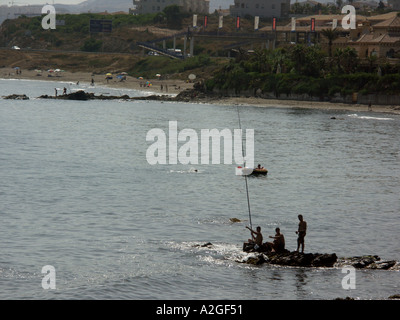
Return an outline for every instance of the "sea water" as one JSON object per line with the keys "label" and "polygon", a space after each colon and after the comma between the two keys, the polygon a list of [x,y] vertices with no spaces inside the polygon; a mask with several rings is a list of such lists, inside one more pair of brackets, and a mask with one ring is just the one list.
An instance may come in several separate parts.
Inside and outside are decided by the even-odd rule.
{"label": "sea water", "polygon": [[[343,274],[341,268],[300,268],[263,265],[255,266],[239,263],[246,256],[241,249],[243,242],[249,238],[249,216],[244,177],[235,175],[236,164],[183,164],[150,165],[145,156],[151,143],[145,140],[147,132],[156,127],[168,132],[169,121],[177,121],[180,129],[239,129],[237,106],[146,101],[73,101],[36,99],[43,94],[53,95],[55,87],[78,90],[77,84],[14,80],[0,80],[0,95],[27,94],[31,100],[0,100],[0,299],[322,299],[350,296],[361,299],[385,299],[399,291],[399,271],[356,271],[356,289],[346,290],[342,287]],[[317,110],[297,108],[239,106],[242,129],[254,129],[255,161],[269,169],[268,176],[248,177],[252,226],[261,226],[265,241],[279,226],[286,239],[286,249],[296,250],[297,215],[301,213],[308,224],[305,252],[335,253],[340,257],[374,254],[386,259],[400,260],[400,198],[400,157],[399,148],[400,116],[391,114]],[[55,267],[55,289],[43,289],[43,266]],[[139,91],[88,86],[83,88],[98,93],[141,95]],[[232,223],[230,218],[237,218],[242,222]],[[208,242],[213,243],[211,247],[201,247]]]}

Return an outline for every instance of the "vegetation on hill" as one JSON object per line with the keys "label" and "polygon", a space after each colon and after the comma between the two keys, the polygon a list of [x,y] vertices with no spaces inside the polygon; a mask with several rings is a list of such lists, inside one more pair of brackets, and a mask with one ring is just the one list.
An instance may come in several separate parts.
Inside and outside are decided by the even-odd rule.
{"label": "vegetation on hill", "polygon": [[176,60],[161,56],[146,56],[127,54],[109,54],[77,52],[73,53],[55,52],[53,51],[45,52],[10,50],[0,50],[0,68],[5,67],[11,68],[16,67],[26,70],[37,70],[60,69],[72,72],[91,72],[97,74],[104,74],[110,72],[116,73],[121,72],[127,72],[130,76],[137,77],[141,76],[147,79],[156,79],[156,74],[160,74],[164,77],[187,80],[189,74],[193,73],[199,78],[208,78],[218,68],[226,63],[226,58],[213,58],[206,55],[201,55],[183,60],[177,59]]}
{"label": "vegetation on hill", "polygon": [[[65,21],[65,25],[57,25],[56,30],[43,30],[42,25],[42,17],[28,17],[24,16],[11,20],[6,20],[0,27],[0,47],[10,48],[15,45],[22,48],[75,51],[132,53],[140,53],[141,49],[135,45],[137,41],[147,41],[165,37],[181,32],[192,26],[192,15],[180,12],[178,6],[170,6],[165,8],[163,12],[152,14],[137,15],[119,14],[95,14],[91,13],[79,14],[57,14],[57,20]],[[195,45],[195,54],[206,53],[212,56],[216,55],[221,46],[226,45],[226,41],[203,41],[199,39]],[[242,19],[240,30],[236,30],[234,17],[224,17],[224,32],[249,32],[253,27],[254,22],[252,18]],[[112,33],[90,33],[90,19],[102,20],[112,20]],[[218,14],[211,14],[208,18],[207,31],[218,31]],[[198,16],[198,25],[204,24],[203,17]],[[172,40],[166,44],[172,47]],[[154,32],[156,28],[158,32]]]}
{"label": "vegetation on hill", "polygon": [[354,48],[336,49],[332,57],[328,57],[324,51],[318,46],[297,45],[287,48],[281,48],[274,50],[256,50],[253,55],[243,52],[224,66],[211,78],[206,81],[207,90],[219,89],[224,90],[233,90],[237,93],[250,90],[268,93],[273,93],[278,97],[282,94],[306,94],[316,97],[331,97],[338,93],[344,95],[359,92],[364,94],[371,93],[378,93],[397,94],[400,89],[400,65],[383,64],[376,66],[371,63],[364,63],[359,60]]}

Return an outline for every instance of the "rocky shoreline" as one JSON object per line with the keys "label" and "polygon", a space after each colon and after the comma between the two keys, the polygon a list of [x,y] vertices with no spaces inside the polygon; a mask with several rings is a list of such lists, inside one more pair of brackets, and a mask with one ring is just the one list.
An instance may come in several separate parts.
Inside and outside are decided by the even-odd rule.
{"label": "rocky shoreline", "polygon": [[[354,104],[347,104],[330,102],[312,101],[289,100],[283,99],[270,99],[251,96],[240,96],[242,97],[227,96],[221,93],[211,92],[206,92],[201,83],[195,83],[192,88],[188,88],[181,91],[175,96],[164,94],[154,94],[146,96],[132,97],[125,95],[117,96],[99,95],[97,96],[93,93],[88,93],[82,90],[71,93],[56,96],[50,95],[41,95],[38,99],[77,100],[81,101],[96,100],[114,100],[137,101],[145,100],[150,101],[180,102],[197,103],[205,103],[229,105],[241,105],[263,107],[275,107],[300,108],[330,110],[346,110],[356,112],[362,112],[371,111],[383,113],[400,114],[400,107],[396,105],[390,105],[384,106],[382,105],[370,107],[366,105]],[[25,100],[30,99],[25,95],[14,94],[4,97],[4,99]]]}
{"label": "rocky shoreline", "polygon": [[351,257],[340,257],[339,259],[335,253],[307,253],[291,252],[287,251],[282,253],[256,253],[236,262],[255,265],[266,264],[297,267],[311,267],[340,268],[348,266],[352,266],[356,269],[383,270],[393,270],[400,271],[400,265],[398,261],[394,260],[382,260],[378,255],[370,256],[370,255]]}
{"label": "rocky shoreline", "polygon": [[[356,269],[373,270],[389,270],[400,271],[400,263],[395,260],[382,260],[378,255],[369,255],[349,257],[339,257],[334,253],[302,253],[295,251],[286,250],[283,252],[278,253],[274,252],[260,252],[243,250],[243,252],[249,254],[241,260],[236,260],[236,262],[245,264],[258,265],[266,264],[275,265],[297,267],[315,267],[336,268],[340,268],[352,266]],[[211,242],[207,242],[207,243],[195,245],[194,247],[211,248],[214,246]]]}
{"label": "rocky shoreline", "polygon": [[171,96],[159,95],[155,95],[135,97],[131,97],[127,95],[115,96],[111,96],[99,95],[97,96],[93,93],[89,93],[81,90],[72,93],[55,96],[43,95],[37,98],[42,99],[46,99],[69,100],[76,100],[80,101],[97,100],[157,100],[166,101],[170,100]]}

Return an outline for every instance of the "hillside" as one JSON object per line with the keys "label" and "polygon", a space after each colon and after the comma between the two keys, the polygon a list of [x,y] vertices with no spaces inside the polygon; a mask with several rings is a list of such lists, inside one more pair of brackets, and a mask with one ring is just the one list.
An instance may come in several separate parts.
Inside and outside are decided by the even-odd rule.
{"label": "hillside", "polygon": [[[56,19],[65,21],[65,25],[57,26],[56,30],[44,30],[41,25],[42,17],[23,17],[13,20],[7,20],[0,26],[0,47],[10,48],[15,45],[22,48],[55,50],[113,52],[124,53],[141,53],[141,49],[136,46],[136,41],[146,41],[157,39],[186,31],[192,24],[192,16],[188,14],[180,14],[178,18],[162,13],[136,16],[121,14],[81,14],[77,15],[69,14],[58,14]],[[205,54],[213,56],[222,55],[227,55],[226,46],[232,43],[232,41],[213,39],[196,39],[194,50],[194,55]],[[224,27],[222,32],[250,33],[253,28],[253,20],[242,19],[240,31],[235,29],[235,17],[224,17]],[[90,19],[107,19],[113,21],[113,31],[109,34],[90,34]],[[208,17],[207,31],[216,32],[218,28],[218,16],[213,14]],[[183,48],[183,38],[179,38],[177,42],[177,48]],[[172,48],[172,39],[166,42],[167,47]],[[203,17],[197,18],[200,26],[203,21]],[[265,26],[268,22],[263,22]]]}
{"label": "hillside", "polygon": [[[4,66],[19,67],[27,69],[43,69],[58,68],[72,71],[76,70],[94,72],[124,71],[129,73],[133,76],[153,75],[157,73],[167,74],[174,77],[187,79],[187,74],[196,70],[196,74],[204,78],[210,76],[215,68],[226,62],[227,50],[223,49],[233,41],[214,39],[196,39],[194,47],[194,57],[181,61],[159,56],[149,57],[147,52],[137,46],[135,42],[164,38],[185,31],[192,22],[191,15],[184,14],[180,15],[178,24],[167,16],[162,14],[136,16],[119,14],[109,15],[101,14],[57,15],[57,20],[65,20],[65,26],[57,26],[56,30],[44,30],[41,25],[41,17],[21,17],[17,19],[5,21],[0,28],[0,47],[10,48],[14,46],[21,47],[20,51],[4,50],[0,52],[0,64]],[[90,34],[89,29],[90,19],[109,19],[113,21],[113,31],[109,34]],[[235,26],[235,18],[225,16],[223,32],[230,32],[245,33],[252,28],[253,21],[242,19],[242,30],[236,31]],[[218,15],[210,15],[207,28],[210,31],[218,29]],[[176,47],[182,49],[184,44],[183,37],[177,37]],[[166,48],[173,48],[173,39],[166,39]],[[203,21],[199,17],[199,24]]]}
{"label": "hillside", "polygon": [[59,69],[74,72],[89,72],[95,74],[104,74],[110,72],[114,73],[123,72],[127,72],[130,76],[137,77],[141,76],[150,79],[155,79],[157,73],[162,74],[165,78],[187,80],[189,74],[194,73],[198,79],[206,79],[216,71],[222,65],[226,63],[226,59],[222,58],[211,58],[204,56],[195,57],[184,60],[173,60],[167,57],[155,56],[145,56],[129,54],[120,54],[116,53],[106,54],[81,52],[83,53],[41,51],[0,49],[0,68],[13,68],[18,67],[24,70],[40,70]]}
{"label": "hillside", "polygon": [[[194,57],[181,61],[159,56],[148,56],[146,51],[136,45],[136,41],[149,41],[162,38],[167,38],[165,44],[168,49],[173,47],[172,35],[186,31],[192,23],[192,16],[188,14],[182,14],[172,17],[162,13],[136,16],[123,14],[57,14],[57,20],[65,20],[65,25],[59,26],[54,30],[44,30],[41,25],[41,17],[21,17],[17,19],[5,21],[0,28],[0,46],[9,49],[14,46],[21,47],[20,51],[0,50],[0,67],[19,67],[32,70],[39,69],[43,70],[57,68],[72,71],[85,71],[99,73],[124,71],[133,76],[146,76],[150,77],[157,73],[177,78],[186,79],[189,73],[194,73],[202,78],[209,78],[220,65],[226,63],[228,54],[226,47],[236,41],[232,40],[211,38],[196,38],[194,46]],[[242,19],[240,31],[235,29],[235,17],[224,17],[224,29],[220,32],[250,33],[253,28],[253,20]],[[112,19],[113,27],[112,33],[106,34],[89,34],[90,19]],[[218,15],[212,14],[208,18],[207,31],[216,32],[218,28]],[[182,35],[176,39],[176,47],[183,50],[184,42]],[[198,25],[202,25],[203,17],[198,17]],[[268,25],[268,21],[262,21],[261,26]],[[157,43],[161,46],[162,42]]]}

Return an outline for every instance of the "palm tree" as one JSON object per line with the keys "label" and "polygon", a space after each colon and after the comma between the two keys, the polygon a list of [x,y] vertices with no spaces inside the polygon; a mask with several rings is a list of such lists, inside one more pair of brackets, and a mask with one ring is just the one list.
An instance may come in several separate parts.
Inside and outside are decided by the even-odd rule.
{"label": "palm tree", "polygon": [[339,37],[339,35],[336,29],[336,28],[334,29],[324,29],[321,31],[322,35],[328,39],[329,53],[329,57],[332,57],[332,47],[333,41]]}
{"label": "palm tree", "polygon": [[353,48],[347,47],[344,49],[337,48],[334,53],[334,61],[338,72],[341,73],[343,72],[348,74],[356,71],[359,65],[359,60],[358,55],[355,49]]}

